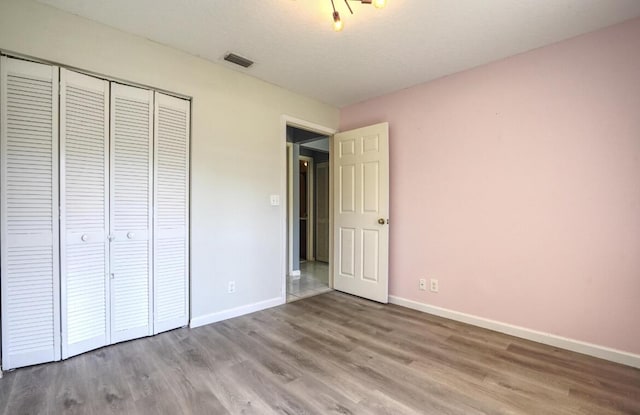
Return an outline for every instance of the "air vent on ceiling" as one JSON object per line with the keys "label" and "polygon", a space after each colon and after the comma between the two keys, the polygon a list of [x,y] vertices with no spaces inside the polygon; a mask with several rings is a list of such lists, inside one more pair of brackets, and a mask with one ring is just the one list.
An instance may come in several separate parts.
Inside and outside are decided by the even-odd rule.
{"label": "air vent on ceiling", "polygon": [[225,55],[224,60],[241,66],[247,68],[251,66],[254,62],[248,59],[233,53],[229,53]]}

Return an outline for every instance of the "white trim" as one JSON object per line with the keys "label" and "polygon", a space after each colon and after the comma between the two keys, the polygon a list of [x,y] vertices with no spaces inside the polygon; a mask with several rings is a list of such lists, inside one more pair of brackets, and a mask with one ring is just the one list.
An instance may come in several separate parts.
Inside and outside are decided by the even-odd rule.
{"label": "white trim", "polygon": [[640,355],[622,351],[611,348],[530,329],[448,309],[414,301],[395,296],[389,296],[390,303],[449,319],[469,324],[532,341],[572,351],[637,368],[640,368]]}
{"label": "white trim", "polygon": [[333,263],[334,259],[333,254],[333,201],[334,196],[333,191],[333,166],[335,162],[335,148],[333,148],[333,135],[329,140],[329,288],[334,288],[335,280],[335,276],[333,272]]}
{"label": "white trim", "polygon": [[289,275],[293,275],[293,245],[291,242],[293,239],[293,168],[292,170],[293,162],[293,147],[292,143],[286,142],[286,164],[287,168],[286,181],[286,215],[286,245],[287,267],[286,269]]}
{"label": "white trim", "polygon": [[282,115],[282,120],[285,126],[284,130],[285,143],[286,141],[286,125],[302,129],[308,131],[319,133],[323,135],[331,136],[337,132],[337,130],[311,122],[293,117],[286,115]]}
{"label": "white trim", "polygon": [[289,272],[289,276],[292,277],[299,277],[295,279],[299,279],[301,275],[301,270],[293,270]]}
{"label": "white trim", "polygon": [[270,308],[287,303],[284,297],[277,297],[271,299],[226,310],[192,318],[189,324],[190,328],[194,328],[209,324],[244,315]]}

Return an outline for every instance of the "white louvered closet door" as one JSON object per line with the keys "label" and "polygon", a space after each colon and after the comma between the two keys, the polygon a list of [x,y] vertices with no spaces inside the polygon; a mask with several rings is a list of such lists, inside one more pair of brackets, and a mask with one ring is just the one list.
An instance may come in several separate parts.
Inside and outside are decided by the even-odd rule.
{"label": "white louvered closet door", "polygon": [[2,362],[4,370],[60,359],[60,353],[58,200],[58,68],[0,56],[0,109],[1,182],[0,187],[1,235],[2,345]]}
{"label": "white louvered closet door", "polygon": [[109,344],[109,295],[108,264],[109,246],[107,238],[109,230],[108,224],[109,116],[109,82],[61,68],[60,146],[61,160],[60,188],[61,200],[61,277],[62,345],[62,357],[67,358]]}
{"label": "white louvered closet door", "polygon": [[189,224],[189,147],[190,101],[155,92],[154,165],[154,215],[154,333],[160,332],[184,326],[188,323],[189,309],[189,271],[188,266],[189,238],[188,234]]}
{"label": "white louvered closet door", "polygon": [[152,264],[151,257],[152,235],[152,167],[153,91],[112,83],[111,88],[111,127],[110,214],[111,240],[110,246],[111,284],[111,343],[118,342],[149,335],[153,333],[152,308]]}

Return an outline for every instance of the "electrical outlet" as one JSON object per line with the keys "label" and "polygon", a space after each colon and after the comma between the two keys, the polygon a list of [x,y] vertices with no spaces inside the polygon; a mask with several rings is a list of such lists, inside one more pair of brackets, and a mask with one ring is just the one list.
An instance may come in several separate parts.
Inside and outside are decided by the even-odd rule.
{"label": "electrical outlet", "polygon": [[435,293],[439,292],[439,283],[437,279],[430,279],[430,291]]}
{"label": "electrical outlet", "polygon": [[419,290],[426,291],[426,279],[422,278],[420,279],[419,280]]}
{"label": "electrical outlet", "polygon": [[229,281],[228,284],[228,293],[235,293],[235,281]]}

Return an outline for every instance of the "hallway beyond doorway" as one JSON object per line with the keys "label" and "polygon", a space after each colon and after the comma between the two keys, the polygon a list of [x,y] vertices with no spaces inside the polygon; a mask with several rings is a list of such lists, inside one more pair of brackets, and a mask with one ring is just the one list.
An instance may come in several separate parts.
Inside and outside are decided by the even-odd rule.
{"label": "hallway beyond doorway", "polygon": [[329,268],[328,263],[316,261],[304,261],[300,263],[301,276],[297,277],[287,276],[287,302],[292,302],[304,298],[324,293],[332,290],[328,285],[328,280]]}

